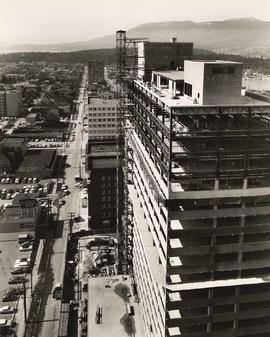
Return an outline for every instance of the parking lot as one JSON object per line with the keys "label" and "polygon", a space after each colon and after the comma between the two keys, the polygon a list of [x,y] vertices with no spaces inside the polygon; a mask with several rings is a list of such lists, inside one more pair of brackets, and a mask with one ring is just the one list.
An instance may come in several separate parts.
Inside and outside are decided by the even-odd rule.
{"label": "parking lot", "polygon": [[[0,319],[12,320],[18,304],[18,300],[7,302],[3,301],[3,297],[6,291],[11,288],[18,288],[22,289],[22,284],[17,284],[9,285],[8,282],[10,278],[19,275],[12,275],[11,272],[13,269],[16,260],[23,258],[28,259],[31,255],[31,251],[20,252],[19,248],[20,246],[17,239],[18,234],[13,233],[11,234],[5,234],[2,238],[1,234],[0,249],[0,308],[5,307],[9,305],[10,309],[8,313],[2,312],[1,313],[2,309],[0,309],[0,315]],[[26,287],[30,287],[29,274],[27,279]],[[25,274],[19,276],[23,277]],[[1,330],[0,333],[1,336]]]}
{"label": "parking lot", "polygon": [[[37,180],[36,179],[34,184],[32,178],[30,183],[30,180],[26,179],[25,180],[21,179],[19,181],[21,182],[15,184],[13,178],[12,182],[14,182],[9,184],[3,183],[2,184],[0,179],[0,199],[4,201],[9,201],[13,199],[14,199],[15,195],[20,193],[27,194],[37,193],[37,196],[45,196],[50,192],[50,188],[51,184],[50,180],[44,180],[37,182]],[[1,202],[0,205],[2,204]]]}

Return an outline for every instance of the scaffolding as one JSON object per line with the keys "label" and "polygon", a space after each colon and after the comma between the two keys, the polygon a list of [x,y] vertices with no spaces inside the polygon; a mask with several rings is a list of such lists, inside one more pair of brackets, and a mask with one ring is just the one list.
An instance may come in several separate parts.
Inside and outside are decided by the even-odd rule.
{"label": "scaffolding", "polygon": [[[136,51],[138,42],[146,41],[148,39],[142,38],[128,38],[126,35],[126,31],[120,30],[116,32],[116,51],[117,73],[116,90],[117,88],[117,109],[119,117],[117,123],[117,208],[117,221],[118,253],[118,264],[119,272],[126,273],[130,273],[132,269],[132,221],[133,213],[131,204],[129,201],[127,185],[131,183],[130,174],[130,162],[132,162],[132,154],[129,147],[127,133],[130,127],[129,121],[131,108],[133,107],[128,104],[128,83],[137,77],[138,66],[137,61],[138,56]],[[121,211],[121,198],[122,188],[123,190],[123,211]]]}

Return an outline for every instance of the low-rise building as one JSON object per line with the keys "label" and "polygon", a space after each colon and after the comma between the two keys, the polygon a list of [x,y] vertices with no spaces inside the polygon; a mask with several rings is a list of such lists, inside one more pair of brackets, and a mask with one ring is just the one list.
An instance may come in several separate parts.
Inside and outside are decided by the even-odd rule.
{"label": "low-rise building", "polygon": [[56,163],[57,155],[56,150],[32,150],[27,152],[21,164],[16,172],[16,176],[20,178],[25,177],[36,177],[44,179],[51,178],[54,172]]}
{"label": "low-rise building", "polygon": [[18,195],[18,198],[12,202],[12,204],[6,207],[0,214],[0,231],[1,235],[11,233],[29,233],[32,237],[36,237],[36,230],[39,223],[41,213],[41,209],[36,200],[28,196],[22,195]]}
{"label": "low-rise building", "polygon": [[12,153],[14,152],[23,156],[24,156],[27,150],[27,140],[26,138],[12,137],[7,137],[3,139],[2,139],[0,143],[0,150],[8,153]]}

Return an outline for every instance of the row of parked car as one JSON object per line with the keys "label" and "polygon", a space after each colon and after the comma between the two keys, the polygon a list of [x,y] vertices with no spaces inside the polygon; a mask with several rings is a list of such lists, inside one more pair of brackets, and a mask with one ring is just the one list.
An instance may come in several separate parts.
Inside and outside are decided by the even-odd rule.
{"label": "row of parked car", "polygon": [[33,183],[35,184],[39,182],[39,178],[35,177],[34,178],[30,177],[29,178],[25,177],[26,178],[19,178],[7,177],[5,178],[1,178],[0,183],[3,184],[14,184],[27,183]]}
{"label": "row of parked car", "polygon": [[[28,281],[26,277],[26,273],[30,273],[32,266],[31,257],[23,257],[16,260],[13,268],[11,272],[11,276],[8,281],[8,285],[13,285],[7,289],[3,294],[2,298],[2,302],[13,302],[18,300],[20,296],[23,292],[23,285]],[[28,251],[32,251],[34,243],[34,239],[27,233],[23,233],[18,236],[18,241],[20,245],[20,252]],[[0,307],[0,327],[11,327],[13,323],[11,320],[2,319],[1,316],[6,314],[10,314],[14,313],[17,309],[13,306],[9,305],[4,306]]]}
{"label": "row of parked car", "polygon": [[53,143],[51,144],[42,143],[38,144],[28,144],[27,147],[30,148],[48,148],[57,147],[61,146],[61,143]]}
{"label": "row of parked car", "polygon": [[38,185],[26,185],[21,188],[11,189],[0,189],[0,198],[3,200],[10,200],[14,198],[17,194],[22,193],[26,194],[30,194],[38,192],[43,195],[47,195],[48,193],[48,187],[41,184],[36,184]]}
{"label": "row of parked car", "polygon": [[61,138],[57,137],[52,137],[52,138],[38,139],[40,138],[32,139],[31,142],[37,142],[41,141],[50,142],[54,142],[61,141]]}

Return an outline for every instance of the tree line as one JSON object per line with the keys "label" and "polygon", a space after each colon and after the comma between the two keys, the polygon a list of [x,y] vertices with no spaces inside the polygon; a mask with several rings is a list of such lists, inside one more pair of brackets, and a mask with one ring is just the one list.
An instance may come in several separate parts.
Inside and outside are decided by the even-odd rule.
{"label": "tree line", "polygon": [[[39,62],[44,61],[50,63],[81,63],[86,64],[88,60],[93,58],[104,59],[105,65],[112,65],[116,63],[116,57],[115,48],[107,48],[103,49],[95,49],[70,52],[20,52],[16,53],[0,54],[0,62]],[[253,70],[261,73],[270,74],[270,59],[251,57],[247,57],[239,55],[222,54],[218,54],[208,50],[198,49],[194,49],[194,59],[209,59],[211,60],[218,59],[236,61],[244,63],[244,68]]]}

